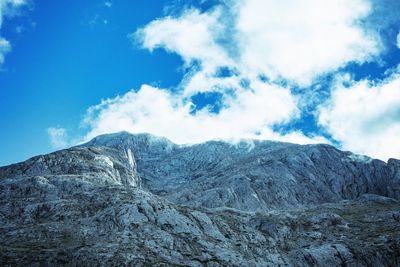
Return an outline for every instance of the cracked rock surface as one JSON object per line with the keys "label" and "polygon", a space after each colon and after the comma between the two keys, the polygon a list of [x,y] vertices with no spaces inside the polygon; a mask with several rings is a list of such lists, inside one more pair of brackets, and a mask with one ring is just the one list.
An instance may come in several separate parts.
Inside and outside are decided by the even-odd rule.
{"label": "cracked rock surface", "polygon": [[243,141],[235,144],[219,141],[213,141],[191,146],[179,146],[165,139],[145,134],[133,135],[123,132],[98,137],[86,144],[30,159],[24,162],[0,168],[0,264],[8,266],[273,266],[400,266],[400,160],[390,159],[387,163],[335,149],[327,145],[301,145],[264,141]]}

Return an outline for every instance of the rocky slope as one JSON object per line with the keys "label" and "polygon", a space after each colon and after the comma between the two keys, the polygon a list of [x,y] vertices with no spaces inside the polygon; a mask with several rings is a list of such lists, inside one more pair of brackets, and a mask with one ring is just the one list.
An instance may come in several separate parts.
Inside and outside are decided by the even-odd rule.
{"label": "rocky slope", "polygon": [[387,163],[340,151],[328,145],[300,145],[263,141],[245,141],[234,144],[214,141],[192,146],[178,146],[165,139],[145,134],[135,135],[120,133],[98,137],[80,146],[33,158],[28,161],[0,168],[0,265],[37,266],[69,265],[130,266],[361,266],[400,266],[400,160],[391,159]]}
{"label": "rocky slope", "polygon": [[82,147],[100,147],[115,148],[123,151],[129,149],[133,150],[144,189],[161,196],[174,203],[212,208],[229,207],[247,211],[263,211],[314,204],[318,204],[356,198],[365,193],[372,193],[398,199],[400,198],[400,160],[390,159],[387,163],[347,152],[342,152],[329,145],[300,145],[267,141],[245,141],[235,144],[219,141],[213,141],[191,146],[177,146],[166,139],[144,134],[134,136],[127,133],[120,133],[115,135],[99,136]]}

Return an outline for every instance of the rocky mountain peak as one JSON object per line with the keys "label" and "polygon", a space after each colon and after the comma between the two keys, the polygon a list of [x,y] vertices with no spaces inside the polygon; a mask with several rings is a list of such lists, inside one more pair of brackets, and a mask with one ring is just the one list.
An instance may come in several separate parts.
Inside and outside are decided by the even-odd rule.
{"label": "rocky mountain peak", "polygon": [[385,162],[339,150],[329,145],[301,145],[278,142],[250,140],[234,141],[212,141],[191,145],[177,145],[166,139],[146,134],[132,134],[123,132],[97,137],[85,144],[48,154],[35,157],[23,162],[0,168],[0,264],[5,265],[70,265],[197,266],[400,266],[400,161],[395,159]]}
{"label": "rocky mountain peak", "polygon": [[166,138],[162,137],[155,136],[147,133],[136,134],[132,134],[125,131],[112,134],[106,134],[98,136],[94,138],[90,141],[82,146],[89,147],[104,146],[112,148],[121,149],[135,149],[135,153],[155,153],[163,151],[168,151],[172,149],[177,146]]}

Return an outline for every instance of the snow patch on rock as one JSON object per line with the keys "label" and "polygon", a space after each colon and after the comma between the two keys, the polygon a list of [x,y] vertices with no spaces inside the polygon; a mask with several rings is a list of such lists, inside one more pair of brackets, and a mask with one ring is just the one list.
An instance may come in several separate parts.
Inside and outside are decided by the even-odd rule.
{"label": "snow patch on rock", "polygon": [[106,156],[102,155],[98,155],[100,156],[95,156],[95,161],[101,162],[103,164],[110,166],[112,169],[114,166],[114,165],[110,158]]}
{"label": "snow patch on rock", "polygon": [[351,154],[351,155],[347,157],[353,161],[365,163],[370,163],[372,160],[373,159],[369,157],[364,155],[355,154]]}

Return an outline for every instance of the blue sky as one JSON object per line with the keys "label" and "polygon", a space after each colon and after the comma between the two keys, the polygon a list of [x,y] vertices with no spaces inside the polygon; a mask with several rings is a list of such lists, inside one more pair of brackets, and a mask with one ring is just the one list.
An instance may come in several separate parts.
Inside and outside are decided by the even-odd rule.
{"label": "blue sky", "polygon": [[396,1],[354,0],[350,1],[330,0],[324,6],[313,0],[303,0],[299,7],[295,2],[243,0],[239,1],[46,1],[0,0],[0,39],[8,43],[3,50],[0,40],[0,54],[4,56],[4,61],[0,66],[0,165],[5,165],[85,141],[98,134],[123,130],[134,132],[147,132],[168,137],[178,143],[194,143],[212,139],[260,138],[301,143],[330,143],[343,149],[383,159],[400,156],[400,51],[397,41],[400,29],[400,6]]}
{"label": "blue sky", "polygon": [[[1,30],[3,36],[8,38],[13,45],[12,51],[7,54],[0,75],[0,124],[3,128],[0,132],[0,165],[22,160],[35,154],[48,152],[52,149],[46,130],[49,126],[56,125],[68,126],[79,133],[79,124],[86,109],[106,98],[121,94],[144,83],[171,86],[179,82],[181,75],[178,68],[181,62],[179,56],[168,54],[161,50],[152,54],[136,47],[127,39],[127,34],[154,18],[163,14],[164,1],[121,1],[109,8],[101,1],[35,1],[30,8],[25,8],[20,17],[6,19]],[[16,32],[17,26],[25,29],[20,33]],[[108,24],[104,24],[104,20],[108,20]]]}

